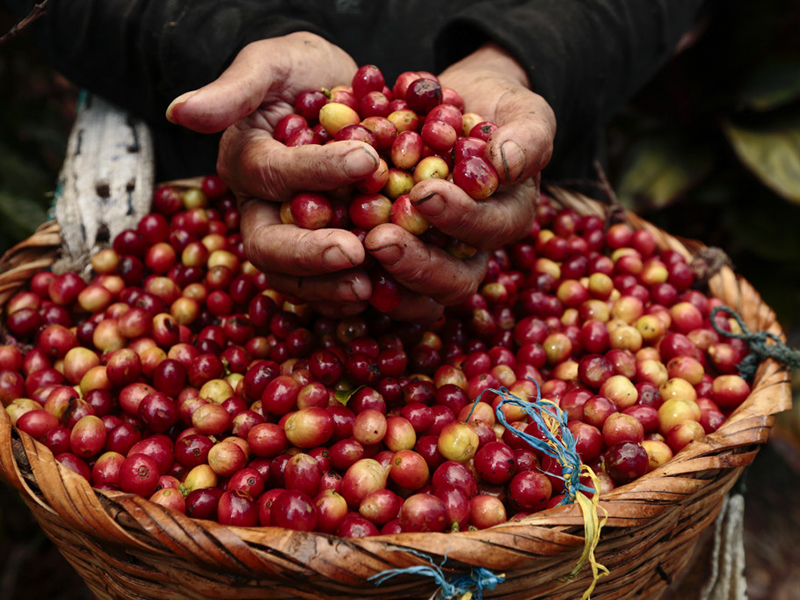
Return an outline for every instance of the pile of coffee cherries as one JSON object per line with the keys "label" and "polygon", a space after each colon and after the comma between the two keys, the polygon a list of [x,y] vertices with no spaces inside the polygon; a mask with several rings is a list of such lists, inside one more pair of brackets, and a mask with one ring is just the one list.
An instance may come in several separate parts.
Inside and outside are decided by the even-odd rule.
{"label": "pile of coffee cherries", "polygon": [[280,119],[273,136],[290,147],[350,140],[368,143],[378,151],[380,164],[373,174],[353,185],[327,193],[303,191],[282,205],[281,216],[284,223],[292,223],[307,229],[332,227],[351,230],[361,236],[378,225],[391,222],[458,256],[470,256],[474,249],[437,231],[410,202],[408,193],[416,183],[430,178],[449,179],[476,200],[485,200],[497,190],[499,183],[498,174],[486,157],[486,142],[498,127],[475,113],[464,112],[464,102],[455,90],[441,85],[437,77],[429,72],[408,71],[401,74],[389,89],[381,70],[373,64],[359,67],[351,83],[328,90],[308,90],[299,94],[295,103],[295,112]]}
{"label": "pile of coffee cherries", "polygon": [[[315,314],[307,304],[274,291],[244,255],[236,202],[218,177],[211,175],[195,188],[159,187],[154,194],[153,211],[91,258],[91,277],[40,272],[4,306],[5,345],[0,346],[0,399],[12,424],[48,448],[63,466],[81,475],[99,491],[135,494],[192,517],[238,526],[275,526],[355,538],[385,533],[482,529],[552,507],[565,499],[561,463],[527,444],[516,432],[542,437],[541,430],[518,405],[501,404],[500,390],[529,401],[540,397],[559,405],[581,460],[597,474],[601,494],[665,464],[682,448],[718,428],[751,390],[736,368],[748,350],[741,341],[720,334],[737,325],[722,313],[710,314],[719,301],[694,288],[694,273],[681,252],[659,249],[650,232],[580,214],[543,196],[528,236],[493,253],[480,291],[432,326],[396,322],[374,307],[358,316],[336,320]],[[361,109],[378,96],[370,92],[359,95]]]}

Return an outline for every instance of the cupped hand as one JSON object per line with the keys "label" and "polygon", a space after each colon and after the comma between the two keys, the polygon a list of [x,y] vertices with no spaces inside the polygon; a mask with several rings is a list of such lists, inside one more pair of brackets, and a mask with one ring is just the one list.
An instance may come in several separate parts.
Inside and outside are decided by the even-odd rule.
{"label": "cupped hand", "polygon": [[364,309],[371,290],[369,279],[361,266],[365,258],[364,248],[356,236],[346,230],[332,229],[310,231],[282,223],[279,214],[280,203],[305,190],[332,190],[359,180],[371,174],[379,165],[378,153],[368,144],[351,141],[332,144],[288,147],[272,136],[281,117],[294,112],[294,101],[301,91],[350,83],[358,66],[346,52],[314,34],[299,32],[281,37],[257,41],[246,46],[217,80],[197,90],[186,93],[173,101],[167,112],[169,121],[202,133],[223,132],[216,169],[238,199],[242,218],[241,230],[248,259],[267,275],[271,286],[280,291],[319,305],[325,314],[354,314]]}
{"label": "cupped hand", "polygon": [[[478,249],[476,256],[467,260],[455,258],[438,248],[427,246],[397,226],[383,225],[370,232],[365,240],[365,247],[407,290],[443,305],[456,304],[467,299],[476,291],[484,276],[489,252],[521,239],[529,232],[534,220],[539,194],[540,173],[550,159],[556,127],[554,113],[545,100],[530,90],[526,73],[513,58],[497,46],[487,45],[442,72],[439,77],[442,84],[460,92],[467,112],[474,112],[499,126],[487,143],[488,157],[498,173],[501,185],[487,200],[476,201],[450,181],[431,179],[420,182],[410,192],[412,204],[439,230]],[[413,311],[415,304],[406,302],[406,310]]]}

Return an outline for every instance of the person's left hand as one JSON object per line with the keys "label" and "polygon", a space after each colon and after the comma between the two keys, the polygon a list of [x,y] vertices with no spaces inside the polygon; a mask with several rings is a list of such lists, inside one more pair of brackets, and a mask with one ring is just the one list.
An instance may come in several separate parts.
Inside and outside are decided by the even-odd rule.
{"label": "person's left hand", "polygon": [[467,260],[457,259],[441,249],[423,244],[420,239],[392,224],[382,225],[372,230],[365,239],[365,248],[407,289],[402,308],[407,315],[425,315],[431,320],[443,312],[443,306],[456,304],[469,298],[478,288],[485,273],[489,252],[520,239],[529,232],[534,220],[539,194],[540,173],[550,159],[556,127],[553,111],[544,99],[530,90],[525,72],[513,58],[497,46],[487,45],[445,70],[440,76],[441,85],[453,88],[463,97],[466,111],[476,113],[499,126],[487,143],[488,157],[498,173],[502,186],[487,200],[475,201],[450,181],[434,179],[419,182],[410,192],[412,204],[439,230],[478,249],[476,256]]}

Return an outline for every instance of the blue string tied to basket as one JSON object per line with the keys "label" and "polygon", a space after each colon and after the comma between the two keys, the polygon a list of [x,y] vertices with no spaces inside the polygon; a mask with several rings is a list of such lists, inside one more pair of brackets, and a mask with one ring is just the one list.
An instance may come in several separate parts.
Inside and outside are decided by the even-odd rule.
{"label": "blue string tied to basket", "polygon": [[[603,510],[599,502],[600,480],[588,465],[583,464],[577,451],[575,438],[567,425],[568,421],[565,411],[561,410],[555,402],[542,398],[539,383],[532,379],[538,391],[534,402],[517,396],[504,387],[484,391],[496,393],[501,398],[495,409],[498,421],[507,429],[535,449],[555,459],[563,469],[560,477],[564,482],[564,497],[559,504],[578,503],[583,516],[585,543],[583,553],[565,580],[575,577],[588,560],[592,571],[593,581],[582,596],[582,600],[590,598],[599,578],[609,573],[608,569],[596,561],[594,554],[600,538],[600,533],[607,520],[606,516],[600,519],[598,509]],[[510,426],[503,410],[504,405],[516,406],[535,423],[543,435],[543,439]],[[582,476],[588,476],[594,487],[590,487],[581,482]],[[476,399],[467,419],[467,423],[482,395]],[[586,492],[593,494],[590,499]]]}
{"label": "blue string tied to basket", "polygon": [[[751,352],[738,364],[738,370],[741,376],[747,379],[752,380],[760,363],[767,358],[771,358],[792,369],[800,368],[800,351],[787,346],[779,336],[767,331],[751,332],[740,315],[730,307],[723,305],[712,308],[710,316],[711,325],[717,333],[723,336],[744,341]],[[724,330],[717,321],[716,316],[720,313],[725,313],[737,323],[740,332]]]}
{"label": "blue string tied to basket", "polygon": [[431,578],[440,586],[431,597],[446,600],[482,600],[484,590],[494,590],[505,578],[505,574],[498,574],[488,569],[477,567],[472,567],[469,573],[464,573],[449,579],[443,568],[447,558],[446,552],[441,563],[437,565],[432,557],[424,553],[408,548],[401,548],[402,551],[408,552],[426,560],[428,564],[402,568],[390,569],[369,577],[368,580],[373,581],[378,585],[395,576],[403,574],[413,574]]}

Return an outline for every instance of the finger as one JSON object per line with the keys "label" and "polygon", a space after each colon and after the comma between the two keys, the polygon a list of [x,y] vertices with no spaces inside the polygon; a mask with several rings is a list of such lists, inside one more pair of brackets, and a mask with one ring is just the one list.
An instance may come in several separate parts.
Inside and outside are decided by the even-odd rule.
{"label": "finger", "polygon": [[350,184],[366,177],[375,171],[380,163],[377,151],[368,144],[352,141],[344,141],[321,145],[308,145],[288,147],[274,139],[268,132],[261,129],[241,129],[238,125],[227,130],[221,140],[217,166],[218,172],[238,196],[280,201],[287,201],[297,192],[303,190],[331,190]]}
{"label": "finger", "polygon": [[421,182],[413,187],[409,194],[412,204],[434,225],[444,233],[480,249],[493,249],[516,241],[528,234],[532,225],[539,196],[537,177],[513,185],[502,187],[488,199],[477,202],[455,185],[444,180],[432,179]]}
{"label": "finger", "polygon": [[556,127],[555,116],[549,105],[539,96],[523,87],[507,89],[497,102],[495,119],[499,127],[489,138],[486,151],[490,161],[497,171],[502,183],[512,184],[531,177],[541,172],[548,163],[552,154]]}
{"label": "finger", "polygon": [[202,133],[219,132],[254,111],[265,101],[282,101],[290,107],[299,91],[315,87],[329,87],[350,81],[357,68],[352,58],[343,50],[314,34],[303,31],[250,43],[241,50],[227,69],[214,82],[176,98],[167,109],[167,118],[172,122]]}
{"label": "finger", "polygon": [[303,277],[329,273],[357,267],[363,263],[365,256],[363,245],[353,233],[339,229],[308,230],[281,223],[277,204],[259,200],[240,201],[241,229],[246,257],[259,269],[268,273],[280,273]]}
{"label": "finger", "polygon": [[371,282],[365,271],[358,269],[353,269],[330,274],[304,277],[274,272],[266,274],[267,281],[271,288],[283,293],[300,298],[308,302],[330,303],[335,312],[341,311],[343,306],[359,304],[361,308],[352,308],[357,313],[362,311],[366,306],[367,301],[372,292]]}
{"label": "finger", "polygon": [[457,259],[444,250],[426,244],[416,236],[393,224],[383,224],[371,230],[364,239],[364,246],[398,282],[413,292],[424,295],[443,305],[453,305],[462,302],[476,292],[486,270],[488,258],[483,252],[468,260]]}
{"label": "finger", "polygon": [[285,71],[281,54],[271,54],[265,51],[265,44],[260,42],[246,46],[236,57],[229,67],[214,81],[198,89],[186,93],[173,100],[166,112],[167,120],[201,133],[213,133],[221,131],[253,112],[259,107],[276,81],[276,77]]}

